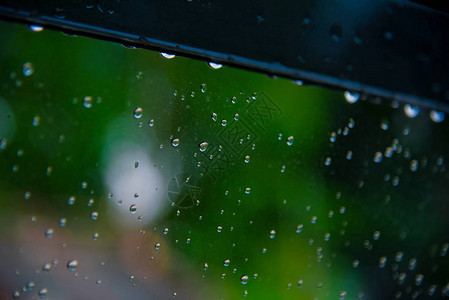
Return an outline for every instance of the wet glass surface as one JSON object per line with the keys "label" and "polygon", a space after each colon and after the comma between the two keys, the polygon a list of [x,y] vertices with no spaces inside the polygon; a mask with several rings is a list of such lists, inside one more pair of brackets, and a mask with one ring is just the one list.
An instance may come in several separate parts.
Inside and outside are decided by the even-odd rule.
{"label": "wet glass surface", "polygon": [[126,48],[121,45],[2,22],[0,26],[0,228],[0,295],[5,298],[35,299],[39,298],[58,299],[102,298],[107,299],[232,299],[245,297],[255,299],[330,299],[439,298],[449,295],[448,180],[449,127],[443,113],[397,103],[366,101],[363,96],[320,88],[219,65],[143,50]]}

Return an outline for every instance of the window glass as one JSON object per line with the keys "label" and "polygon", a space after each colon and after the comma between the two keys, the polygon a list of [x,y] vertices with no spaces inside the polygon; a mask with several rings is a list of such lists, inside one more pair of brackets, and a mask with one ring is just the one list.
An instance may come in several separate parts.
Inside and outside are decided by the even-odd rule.
{"label": "window glass", "polygon": [[404,299],[449,296],[449,234],[448,170],[448,124],[442,112],[353,93],[331,90],[233,68],[87,38],[69,36],[50,30],[2,22],[0,26],[0,180],[0,295],[4,298],[38,299],[231,299],[245,297],[255,299]]}

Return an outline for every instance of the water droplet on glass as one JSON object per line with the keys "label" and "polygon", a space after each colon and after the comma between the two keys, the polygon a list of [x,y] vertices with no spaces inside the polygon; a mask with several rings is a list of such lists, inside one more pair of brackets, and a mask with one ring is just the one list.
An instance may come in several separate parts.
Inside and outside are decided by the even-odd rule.
{"label": "water droplet on glass", "polygon": [[163,234],[166,235],[167,235],[167,234],[169,231],[168,227],[167,229],[166,227],[163,231]]}
{"label": "water droplet on glass", "polygon": [[406,115],[410,118],[414,118],[419,114],[420,110],[421,109],[417,106],[413,106],[409,104],[406,104],[404,107],[404,111]]}
{"label": "water droplet on glass", "polygon": [[227,120],[222,120],[221,123],[222,126],[226,126],[227,124]]}
{"label": "water droplet on glass", "polygon": [[248,279],[249,279],[247,275],[243,275],[241,278],[241,283],[245,285],[246,283],[247,285]]}
{"label": "water droplet on glass", "polygon": [[137,119],[141,118],[143,114],[143,109],[141,107],[137,107],[134,111],[134,118]]}
{"label": "water droplet on glass", "polygon": [[99,216],[98,212],[95,211],[91,213],[90,216],[92,220],[97,220],[98,218],[98,214]]}
{"label": "water droplet on glass", "polygon": [[355,259],[357,260],[354,260],[352,264],[353,268],[357,268],[358,267],[360,262],[358,261],[360,260]]}
{"label": "water droplet on glass", "polygon": [[217,121],[217,117],[218,117],[216,113],[212,113],[211,117],[213,121]]}
{"label": "water droplet on glass", "polygon": [[442,122],[445,118],[445,114],[443,112],[439,112],[435,110],[431,110],[430,114],[429,112],[430,117],[433,122],[438,123]]}
{"label": "water droplet on glass", "polygon": [[134,204],[130,206],[129,211],[133,214],[136,212],[137,208],[138,207]]}
{"label": "water droplet on glass", "polygon": [[39,126],[40,124],[40,116],[34,116],[32,121],[32,125],[35,127]]}
{"label": "water droplet on glass", "polygon": [[301,224],[297,225],[296,232],[297,234],[298,232],[298,234],[302,232],[303,228],[303,226],[304,225]]}
{"label": "water droplet on glass", "polygon": [[208,62],[209,67],[211,67],[213,69],[218,69],[222,68],[223,65],[221,64],[210,62]]}
{"label": "water droplet on glass", "polygon": [[248,187],[246,188],[245,189],[245,194],[250,194],[251,190],[252,189]]}
{"label": "water droplet on glass", "polygon": [[48,292],[49,291],[45,288],[43,288],[39,290],[38,294],[41,299],[45,298],[47,296]]}
{"label": "water droplet on glass", "polygon": [[217,228],[217,232],[220,232],[218,233],[222,232],[222,226],[218,226]]}
{"label": "water droplet on glass", "polygon": [[352,151],[348,151],[346,155],[346,159],[349,160],[351,160],[353,155]]}
{"label": "water droplet on glass", "polygon": [[383,155],[382,152],[376,152],[374,155],[373,160],[375,163],[379,163],[382,162]]}
{"label": "water droplet on glass", "polygon": [[208,144],[207,142],[201,142],[199,145],[199,151],[201,152],[205,152],[207,150]]}
{"label": "water droplet on glass", "polygon": [[91,108],[92,106],[92,97],[90,96],[85,96],[83,99],[83,106],[87,108]]}
{"label": "water droplet on glass", "polygon": [[276,231],[275,230],[271,230],[270,233],[270,237],[269,235],[270,239],[274,239],[276,235]]}
{"label": "water droplet on glass", "polygon": [[67,220],[66,218],[61,218],[59,221],[59,225],[62,227],[66,226]]}
{"label": "water droplet on glass", "polygon": [[422,283],[424,279],[424,275],[420,274],[417,274],[415,278],[415,282],[416,286],[420,286]]}
{"label": "water droplet on glass", "polygon": [[239,115],[240,114],[236,113],[234,115],[234,120],[237,121],[238,121],[239,117]]}
{"label": "water droplet on glass", "polygon": [[67,269],[72,272],[75,271],[78,265],[78,261],[75,259],[71,259],[73,260],[69,260],[67,264]]}
{"label": "water droplet on glass", "polygon": [[246,155],[244,159],[245,163],[249,163],[250,161],[250,156],[248,155]]}
{"label": "water droplet on glass", "polygon": [[151,119],[148,124],[150,127],[154,126],[154,121],[155,123],[154,119]]}
{"label": "water droplet on glass", "polygon": [[178,138],[174,138],[172,141],[172,146],[176,147],[179,146],[180,140]]}
{"label": "water droplet on glass", "polygon": [[204,93],[207,91],[207,85],[204,83],[202,83],[201,86],[201,92]]}
{"label": "water droplet on glass", "polygon": [[49,272],[51,268],[51,264],[49,263],[45,263],[42,268],[44,272]]}
{"label": "water droplet on glass", "polygon": [[360,97],[360,94],[358,93],[347,91],[345,91],[344,94],[344,96],[347,102],[350,103],[354,103],[358,101]]}
{"label": "water droplet on glass", "polygon": [[161,52],[161,55],[163,58],[170,59],[174,58],[175,56],[174,54],[170,54]]}
{"label": "water droplet on glass", "polygon": [[48,238],[52,238],[53,234],[54,234],[54,230],[52,228],[48,228],[45,232],[45,237]]}
{"label": "water droplet on glass", "polygon": [[388,120],[384,120],[386,119],[382,120],[382,121],[380,125],[381,129],[385,130],[386,132],[389,128],[389,124]]}
{"label": "water droplet on glass", "polygon": [[45,29],[41,26],[37,25],[30,25],[29,28],[31,31],[36,32],[40,32],[44,30]]}
{"label": "water droplet on glass", "polygon": [[23,69],[23,75],[26,76],[31,76],[34,72],[34,68],[32,63],[30,62],[26,62],[25,64],[24,62]]}
{"label": "water droplet on glass", "polygon": [[155,250],[159,250],[160,246],[161,246],[160,243],[156,243],[155,246]]}
{"label": "water droplet on glass", "polygon": [[324,161],[325,166],[330,166],[332,161],[333,160],[329,157],[326,157],[325,159],[325,163]]}
{"label": "water droplet on glass", "polygon": [[294,139],[294,137],[293,136],[289,136],[286,141],[286,144],[289,146],[293,145]]}
{"label": "water droplet on glass", "polygon": [[17,290],[16,289],[13,293],[12,297],[14,298],[12,299],[16,299],[20,298],[20,292]]}
{"label": "water droplet on glass", "polygon": [[230,260],[228,259],[227,258],[224,262],[224,266],[227,267],[230,265]]}

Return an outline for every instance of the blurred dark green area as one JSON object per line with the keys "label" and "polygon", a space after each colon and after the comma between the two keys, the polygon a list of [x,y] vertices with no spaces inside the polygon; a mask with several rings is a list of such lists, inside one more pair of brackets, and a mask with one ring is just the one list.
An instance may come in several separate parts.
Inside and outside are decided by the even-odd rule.
{"label": "blurred dark green area", "polygon": [[[134,298],[229,299],[245,297],[256,299],[327,299],[440,298],[449,293],[449,266],[447,257],[449,218],[447,155],[449,150],[447,121],[435,123],[423,109],[416,118],[408,118],[403,108],[361,100],[349,105],[342,93],[224,66],[215,70],[203,62],[180,57],[166,59],[158,53],[52,31],[34,32],[22,25],[2,22],[0,26],[0,198],[0,254],[6,263],[0,269],[0,294],[8,298],[17,290],[26,298],[35,297],[40,289],[47,288],[49,298],[69,298],[86,297]],[[67,257],[79,259],[78,273],[72,274],[65,267]],[[59,261],[50,272],[43,272],[41,264],[54,259]],[[20,290],[30,280],[37,283],[34,290]],[[55,231],[50,239],[44,235],[49,227]],[[209,144],[203,152],[199,149],[202,142]],[[135,214],[129,210],[132,204],[138,206]],[[135,114],[136,108],[142,109],[142,117]],[[99,218],[93,221],[92,212],[98,212]],[[61,226],[61,218],[65,218],[68,224]]]}

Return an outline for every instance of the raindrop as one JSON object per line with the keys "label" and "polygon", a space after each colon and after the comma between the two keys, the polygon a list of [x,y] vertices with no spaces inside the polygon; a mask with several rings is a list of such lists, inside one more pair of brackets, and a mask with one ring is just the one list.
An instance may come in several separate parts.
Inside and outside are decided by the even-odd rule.
{"label": "raindrop", "polygon": [[274,239],[276,236],[276,231],[275,230],[271,230],[270,233],[270,239]]}
{"label": "raindrop", "polygon": [[245,285],[246,283],[247,285],[248,279],[249,279],[247,275],[243,275],[241,278],[241,283]]}
{"label": "raindrop", "polygon": [[230,265],[230,260],[228,259],[227,258],[224,262],[224,266],[227,267]]}
{"label": "raindrop", "polygon": [[293,136],[289,136],[286,141],[286,144],[289,146],[293,145],[294,139],[294,137]]}
{"label": "raindrop", "polygon": [[221,64],[210,62],[208,62],[209,67],[211,67],[213,69],[219,69],[223,67],[223,65]]}
{"label": "raindrop", "polygon": [[160,246],[161,246],[160,243],[156,243],[155,246],[155,250],[159,250]]}
{"label": "raindrop", "polygon": [[240,114],[236,113],[234,115],[234,120],[237,121],[238,121],[239,117],[239,115]]}
{"label": "raindrop", "polygon": [[204,141],[205,142],[201,142],[199,145],[199,151],[201,152],[205,152],[207,150],[208,144],[208,143]]}
{"label": "raindrop", "polygon": [[373,161],[376,163],[380,163],[381,162],[383,157],[382,152],[376,152],[374,155]]}
{"label": "raindrop", "polygon": [[358,267],[360,262],[358,261],[360,260],[355,259],[357,260],[354,260],[352,264],[353,268],[357,268]]}
{"label": "raindrop", "polygon": [[217,232],[220,232],[218,233],[222,232],[222,226],[218,226],[217,228]]}
{"label": "raindrop", "polygon": [[326,157],[325,159],[325,163],[324,161],[325,166],[330,166],[332,161],[333,160],[329,157]]}
{"label": "raindrop", "polygon": [[49,263],[45,263],[42,268],[44,272],[49,272],[51,268],[51,264]]}
{"label": "raindrop", "polygon": [[40,124],[40,116],[34,116],[32,121],[32,125],[35,127],[39,126]]}
{"label": "raindrop", "polygon": [[435,110],[431,110],[430,114],[429,114],[432,121],[436,123],[438,123],[442,122],[445,118],[445,114],[443,112],[439,112]]}
{"label": "raindrop", "polygon": [[410,170],[414,172],[416,172],[418,168],[418,161],[416,160],[412,160],[410,163]]}
{"label": "raindrop", "polygon": [[420,110],[421,109],[417,106],[413,106],[409,104],[406,104],[404,107],[404,111],[406,115],[410,118],[414,118],[419,114]]}
{"label": "raindrop", "polygon": [[221,124],[223,127],[227,125],[227,120],[223,120],[222,119]]}
{"label": "raindrop", "polygon": [[45,232],[45,237],[48,238],[52,238],[53,234],[54,234],[54,230],[52,228],[48,228]]}
{"label": "raindrop", "polygon": [[386,131],[389,129],[389,124],[388,120],[384,119],[384,121],[383,119],[380,125],[381,129],[382,129]]}
{"label": "raindrop", "polygon": [[26,193],[25,191],[24,198],[25,199],[27,200],[31,198],[31,192],[27,191]]}
{"label": "raindrop", "polygon": [[[344,94],[344,96],[347,102],[350,103],[354,103],[358,101],[360,97],[360,94],[358,93],[347,91],[345,91]],[[352,128],[351,126],[350,128]]]}
{"label": "raindrop", "polygon": [[172,141],[172,146],[175,147],[179,146],[180,140],[178,138],[174,138]]}
{"label": "raindrop", "polygon": [[251,190],[251,189],[252,188],[248,187],[246,188],[245,189],[245,194],[250,194]]}
{"label": "raindrop", "polygon": [[246,155],[244,159],[245,163],[249,163],[250,161],[250,156],[248,155]]}
{"label": "raindrop", "polygon": [[134,111],[134,118],[137,119],[141,118],[143,113],[143,109],[141,107],[137,107]]}
{"label": "raindrop", "polygon": [[36,32],[40,32],[44,30],[45,29],[41,26],[37,25],[30,25],[29,28],[31,31]]}
{"label": "raindrop", "polygon": [[201,92],[204,93],[207,91],[207,85],[204,83],[202,83],[201,86]]}
{"label": "raindrop", "polygon": [[217,114],[216,113],[212,113],[211,117],[213,121],[217,121]]}
{"label": "raindrop", "polygon": [[303,228],[303,224],[299,224],[298,226],[297,224],[296,233],[298,233],[298,234],[302,232]]}
{"label": "raindrop", "polygon": [[92,97],[90,96],[85,96],[83,99],[83,103],[84,107],[89,108],[93,107],[92,106]]}
{"label": "raindrop", "polygon": [[38,294],[41,299],[45,298],[47,296],[48,290],[45,288],[43,288],[39,290]]}
{"label": "raindrop", "polygon": [[34,72],[34,68],[32,63],[30,62],[26,62],[25,64],[24,62],[23,69],[23,75],[26,76],[31,76]]}
{"label": "raindrop", "polygon": [[67,264],[67,269],[72,272],[75,271],[78,266],[78,261],[75,259],[71,259],[73,260],[69,260]]}
{"label": "raindrop", "polygon": [[386,264],[387,260],[387,257],[386,256],[382,256],[379,260],[379,266],[380,268],[384,268]]}
{"label": "raindrop", "polygon": [[98,214],[99,216],[98,212],[95,211],[90,214],[90,218],[93,220],[97,220],[98,218]]}
{"label": "raindrop", "polygon": [[170,54],[161,52],[162,53],[160,53],[163,58],[170,59],[174,58],[175,56],[174,54]]}
{"label": "raindrop", "polygon": [[135,161],[134,166],[136,168],[140,167],[139,166],[139,161]]}
{"label": "raindrop", "polygon": [[154,121],[155,123],[154,119],[151,119],[148,124],[150,127],[154,126]]}
{"label": "raindrop", "polygon": [[168,227],[167,229],[166,227],[163,231],[163,234],[166,235],[167,235],[167,234],[169,231]]}
{"label": "raindrop", "polygon": [[347,160],[351,160],[353,156],[353,155],[352,151],[348,150],[350,151],[347,151],[346,158]]}
{"label": "raindrop", "polygon": [[130,206],[129,211],[133,214],[136,212],[137,208],[138,207],[134,204]]}
{"label": "raindrop", "polygon": [[14,291],[12,297],[13,295],[13,299],[17,299],[20,298],[20,292],[17,290]]}
{"label": "raindrop", "polygon": [[61,218],[59,221],[59,225],[62,227],[66,226],[67,220],[66,218]]}

